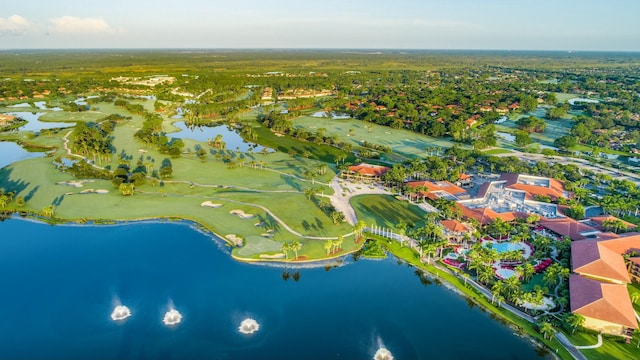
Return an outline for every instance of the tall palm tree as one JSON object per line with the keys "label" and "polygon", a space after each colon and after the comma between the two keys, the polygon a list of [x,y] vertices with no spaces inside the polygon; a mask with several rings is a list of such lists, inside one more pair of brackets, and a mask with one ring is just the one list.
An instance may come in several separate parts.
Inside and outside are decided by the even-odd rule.
{"label": "tall palm tree", "polygon": [[281,250],[285,256],[286,259],[288,259],[288,251],[291,250],[291,246],[290,244],[285,242],[286,243],[282,243],[281,248]]}
{"label": "tall palm tree", "polygon": [[327,255],[328,256],[329,256],[333,248],[333,244],[332,240],[329,239],[325,241],[324,246],[325,251],[326,249]]}
{"label": "tall palm tree", "polygon": [[293,250],[295,255],[295,258],[293,259],[297,259],[298,257],[298,252],[301,248],[302,250],[302,245],[299,241],[295,240],[297,241],[293,241],[290,246],[291,246],[291,250]]}
{"label": "tall palm tree", "polygon": [[550,340],[555,332],[555,330],[550,322],[543,322],[541,326],[540,327],[540,332],[544,335],[542,336],[546,339],[549,338]]}
{"label": "tall palm tree", "polygon": [[532,264],[528,263],[526,263],[517,267],[516,270],[518,273],[522,278],[525,283],[530,281],[530,280],[536,272],[535,268]]}
{"label": "tall palm tree", "polygon": [[499,280],[494,283],[491,289],[492,293],[492,303],[493,303],[496,297],[502,295],[506,288],[506,286],[503,280]]}

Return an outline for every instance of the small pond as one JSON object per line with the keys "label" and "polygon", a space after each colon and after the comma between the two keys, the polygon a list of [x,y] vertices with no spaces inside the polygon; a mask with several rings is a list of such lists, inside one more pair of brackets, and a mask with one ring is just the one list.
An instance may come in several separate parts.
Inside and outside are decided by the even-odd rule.
{"label": "small pond", "polygon": [[45,129],[59,128],[72,127],[76,124],[72,122],[67,123],[59,122],[44,122],[39,120],[40,117],[47,113],[41,112],[10,112],[9,114],[23,119],[29,122],[27,124],[19,128],[20,131],[32,131],[36,132]]}
{"label": "small pond", "polygon": [[207,142],[209,139],[213,139],[218,135],[222,135],[222,139],[226,144],[226,150],[238,150],[243,152],[247,152],[251,149],[256,152],[262,151],[263,147],[256,144],[247,142],[236,132],[229,129],[226,125],[210,126],[187,127],[183,121],[173,123],[174,126],[181,130],[178,132],[167,134],[168,137],[184,139],[190,139],[203,142]]}

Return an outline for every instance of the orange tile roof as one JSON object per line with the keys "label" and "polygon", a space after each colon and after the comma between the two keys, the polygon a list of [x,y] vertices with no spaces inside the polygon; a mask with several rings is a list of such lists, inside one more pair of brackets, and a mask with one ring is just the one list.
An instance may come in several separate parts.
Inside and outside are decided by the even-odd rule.
{"label": "orange tile roof", "polygon": [[447,181],[439,181],[435,183],[428,181],[414,181],[412,182],[408,182],[406,185],[413,188],[425,188],[429,191],[444,191],[450,194],[454,195],[459,194],[466,193],[466,190],[460,187],[459,187],[452,183]]}
{"label": "orange tile roof", "polygon": [[459,175],[459,179],[461,180],[465,180],[473,178],[471,177],[473,176],[466,174],[463,173]]}
{"label": "orange tile roof", "polygon": [[471,209],[463,205],[459,204],[457,205],[462,211],[463,216],[468,219],[472,218],[478,221],[481,225],[485,225],[493,222],[496,218],[500,218],[501,220],[509,222],[515,220],[517,216],[514,212],[498,213],[490,208],[485,208]]}
{"label": "orange tile roof", "polygon": [[357,165],[349,166],[349,171],[362,175],[371,176],[382,176],[391,169],[389,167],[383,166],[374,165],[370,164],[362,163]]}
{"label": "orange tile roof", "polygon": [[468,229],[464,224],[457,220],[441,220],[440,223],[441,224],[450,231],[454,233],[458,233],[467,231]]}
{"label": "orange tile roof", "polygon": [[547,219],[543,217],[538,224],[550,230],[559,235],[568,237],[572,240],[583,240],[587,238],[580,233],[596,231],[598,230],[585,224],[568,217]]}
{"label": "orange tile roof", "polygon": [[635,316],[635,312],[631,303],[627,289],[625,285],[603,283],[596,280],[589,279],[578,275],[571,275],[569,280],[570,292],[570,307],[572,312],[587,317],[601,320],[631,328],[638,329],[638,323]]}
{"label": "orange tile roof", "polygon": [[607,240],[603,241],[595,240],[585,240],[583,241],[574,241],[571,245],[571,251],[573,271],[582,275],[606,279],[612,281],[630,283],[630,278],[627,269],[621,254],[614,251],[606,246],[605,243],[617,240]]}

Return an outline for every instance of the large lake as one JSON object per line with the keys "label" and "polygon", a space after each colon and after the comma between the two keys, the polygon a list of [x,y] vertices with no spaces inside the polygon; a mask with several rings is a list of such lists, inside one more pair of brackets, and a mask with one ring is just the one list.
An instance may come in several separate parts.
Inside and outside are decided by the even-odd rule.
{"label": "large lake", "polygon": [[[360,260],[328,271],[321,267],[300,269],[301,276],[298,282],[282,279],[283,268],[247,264],[234,261],[220,242],[181,223],[142,223],[106,226],[53,226],[11,218],[0,223],[0,310],[0,359],[284,359],[372,359],[381,342],[391,351],[396,359],[537,359],[536,351],[527,340],[514,335],[513,331],[443,286],[422,284],[412,269],[392,258],[380,261]],[[113,306],[121,302],[131,308],[132,316],[119,324],[109,319]],[[182,322],[174,327],[164,326],[162,317],[172,304],[183,314]],[[251,336],[238,333],[239,322],[248,317],[256,319],[260,325],[259,331]]]}

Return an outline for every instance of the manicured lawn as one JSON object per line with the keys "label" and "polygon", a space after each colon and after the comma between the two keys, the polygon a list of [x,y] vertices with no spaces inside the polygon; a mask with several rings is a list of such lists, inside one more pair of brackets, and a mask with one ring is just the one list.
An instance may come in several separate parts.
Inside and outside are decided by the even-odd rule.
{"label": "manicured lawn", "polygon": [[513,153],[510,150],[501,148],[495,148],[489,150],[483,151],[484,154],[491,155],[496,155],[500,154]]}
{"label": "manicured lawn", "polygon": [[[624,359],[636,359],[640,358],[640,349],[637,348],[638,339],[634,338],[630,344],[626,344],[622,339],[608,336],[603,336],[603,343],[601,347],[594,349],[584,349],[580,351],[591,360]],[[584,346],[587,345],[593,345],[597,343],[597,334],[578,332],[577,330],[575,334],[565,333],[574,345]]]}
{"label": "manicured lawn", "polygon": [[45,114],[40,117],[40,121],[59,122],[92,122],[97,120],[103,118],[109,114],[101,112],[92,111],[76,112],[56,111],[52,111]]}
{"label": "manicured lawn", "polygon": [[354,209],[358,219],[363,219],[368,226],[374,225],[392,229],[402,220],[406,223],[411,222],[417,226],[421,226],[425,212],[418,207],[410,204],[406,201],[398,200],[394,197],[389,195],[360,195],[352,198],[350,202]]}
{"label": "manicured lawn", "polygon": [[[337,136],[341,141],[349,142],[355,146],[360,146],[363,140],[371,143],[388,146],[393,150],[391,154],[384,154],[383,157],[392,156],[397,157],[400,161],[405,158],[425,155],[425,149],[434,147],[441,148],[448,148],[454,145],[449,139],[434,138],[407,130],[403,129],[397,129],[353,119],[332,119],[307,116],[303,116],[292,120],[292,123],[297,127],[306,129],[310,131],[316,131],[320,128],[326,129],[326,134],[330,136]],[[458,144],[462,147],[467,148],[467,146]]]}

